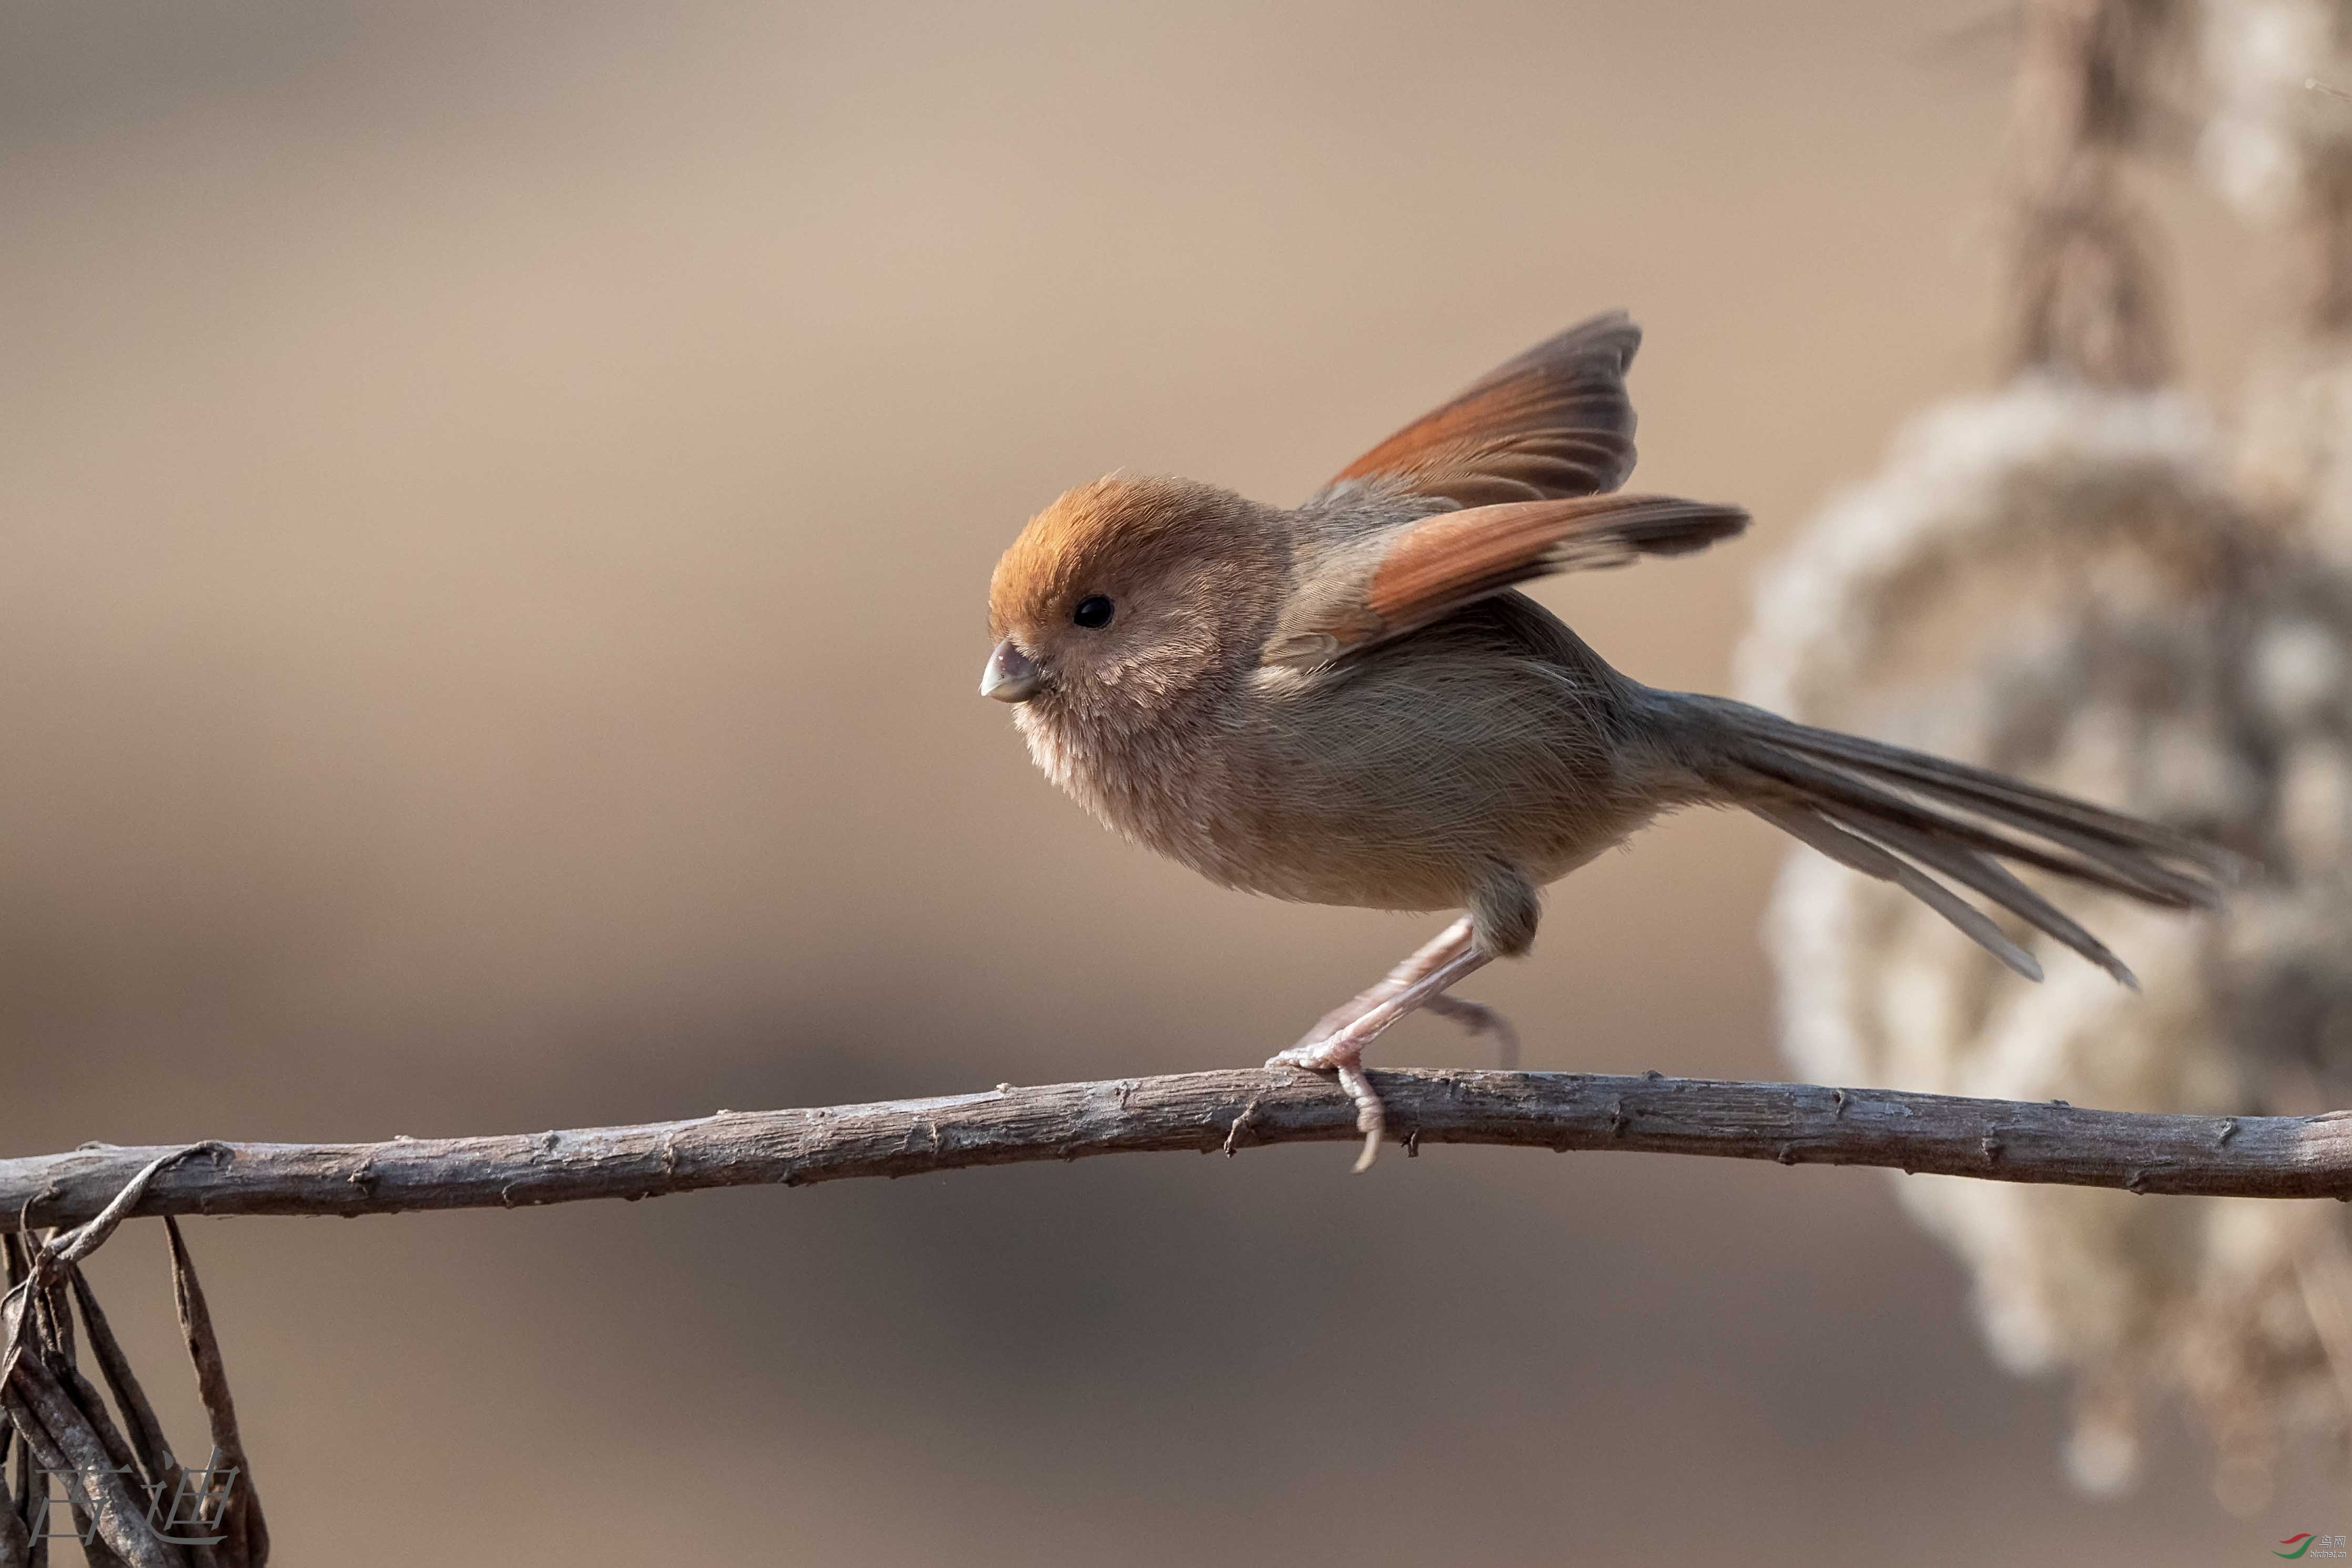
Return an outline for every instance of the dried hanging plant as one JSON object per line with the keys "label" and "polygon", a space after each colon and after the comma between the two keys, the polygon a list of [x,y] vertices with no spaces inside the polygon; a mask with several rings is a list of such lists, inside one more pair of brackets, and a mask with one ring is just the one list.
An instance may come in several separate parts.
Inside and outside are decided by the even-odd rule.
{"label": "dried hanging plant", "polygon": [[[2004,392],[1950,403],[1915,422],[1877,478],[1824,511],[1765,584],[1741,674],[1749,695],[1811,720],[1880,731],[2220,838],[2260,866],[2214,920],[2155,915],[2122,904],[2086,910],[2146,979],[2143,995],[2050,953],[2045,986],[2023,987],[1868,883],[1799,856],[1787,866],[1769,918],[1788,1050],[1805,1073],[1835,1081],[2141,1109],[2225,1113],[2309,1109],[2352,1081],[2352,576],[2326,561],[2313,475],[2335,473],[2343,422],[2304,419],[2299,477],[2262,488],[2190,399],[2160,384],[2168,358],[2148,232],[2129,188],[2136,113],[2177,60],[2178,6],[2121,0],[2035,0],[2021,77],[2021,212],[2011,300],[2017,378]],[[2237,1510],[2263,1503],[2291,1437],[2322,1441],[2340,1456],[2352,1428],[2352,1261],[2338,1206],[2166,1202],[1918,1177],[1902,1185],[1906,1203],[1968,1263],[1994,1354],[2013,1371],[2070,1375],[2078,1410],[2068,1468],[2088,1490],[2119,1490],[2135,1474],[2142,1412],[2153,1395],[2179,1394],[2200,1412],[2217,1447],[2216,1491]],[[2205,47],[2238,37],[2224,11],[2279,11],[2276,0],[2232,0],[2205,18]]]}
{"label": "dried hanging plant", "polygon": [[[203,1467],[186,1467],[173,1454],[159,1420],[79,1264],[111,1234],[158,1169],[193,1151],[183,1150],[151,1164],[100,1216],[71,1232],[0,1234],[0,1264],[8,1283],[0,1312],[0,1458],[13,1458],[0,1500],[0,1568],[43,1568],[50,1539],[71,1533],[95,1568],[265,1568],[270,1548],[204,1293],[176,1223],[166,1218],[177,1312],[209,1425],[210,1453]],[[96,1363],[106,1395],[80,1369],[83,1348]],[[63,1502],[71,1530],[63,1529],[52,1498]]]}

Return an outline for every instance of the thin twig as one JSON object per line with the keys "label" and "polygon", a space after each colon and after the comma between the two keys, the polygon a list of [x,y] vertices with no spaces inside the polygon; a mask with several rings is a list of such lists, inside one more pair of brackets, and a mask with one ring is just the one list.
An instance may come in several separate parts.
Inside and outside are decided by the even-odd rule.
{"label": "thin twig", "polygon": [[[1354,1139],[1356,1107],[1326,1079],[1286,1071],[1235,1071],[989,1091],[952,1097],[764,1113],[723,1112],[689,1121],[538,1134],[350,1145],[207,1144],[189,1152],[102,1146],[0,1162],[0,1224],[68,1225],[97,1215],[144,1169],[148,1179],[129,1211],[137,1214],[366,1214],[649,1197],[713,1187],[886,1176],[1114,1153],[1224,1150],[1237,1120],[1249,1112],[1247,1145]],[[1884,1091],[1664,1078],[1462,1071],[1374,1073],[1396,1141],[1716,1155],[2175,1194],[2352,1199],[2352,1112],[2276,1117],[2141,1113]]]}

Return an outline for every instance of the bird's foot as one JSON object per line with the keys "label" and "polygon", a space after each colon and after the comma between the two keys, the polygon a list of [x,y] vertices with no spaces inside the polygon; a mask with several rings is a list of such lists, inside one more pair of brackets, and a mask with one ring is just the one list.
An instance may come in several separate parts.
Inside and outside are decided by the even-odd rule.
{"label": "bird's foot", "polygon": [[1488,1035],[1493,1036],[1497,1067],[1507,1071],[1517,1071],[1521,1060],[1520,1042],[1515,1028],[1503,1015],[1492,1008],[1446,994],[1433,995],[1423,1005],[1428,1011],[1461,1025],[1474,1036]]}
{"label": "bird's foot", "polygon": [[1360,1174],[1374,1163],[1386,1128],[1385,1107],[1360,1064],[1363,1047],[1392,1019],[1376,1022],[1367,1030],[1360,1028],[1373,1017],[1368,1013],[1335,1034],[1325,1035],[1320,1025],[1307,1039],[1267,1060],[1268,1069],[1287,1066],[1312,1071],[1333,1073],[1357,1107],[1357,1126],[1366,1142],[1353,1170]]}
{"label": "bird's foot", "polygon": [[[1326,1017],[1297,1044],[1268,1060],[1267,1067],[1287,1066],[1333,1073],[1358,1107],[1358,1127],[1367,1141],[1354,1169],[1360,1173],[1374,1162],[1386,1125],[1385,1108],[1360,1065],[1363,1049],[1403,1016],[1442,998],[1447,988],[1487,961],[1471,947],[1469,922],[1465,918],[1396,968],[1381,983]],[[1460,1004],[1491,1019],[1493,1015],[1473,1004]],[[1446,1011],[1446,1016],[1461,1019],[1460,1011]]]}

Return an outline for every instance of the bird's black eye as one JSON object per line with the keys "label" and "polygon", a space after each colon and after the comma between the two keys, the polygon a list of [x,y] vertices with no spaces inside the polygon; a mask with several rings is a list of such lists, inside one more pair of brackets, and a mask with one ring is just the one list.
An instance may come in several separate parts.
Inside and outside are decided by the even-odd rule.
{"label": "bird's black eye", "polygon": [[1115,606],[1109,598],[1100,595],[1093,595],[1081,600],[1074,609],[1073,619],[1076,624],[1085,629],[1099,629],[1108,625],[1115,615]]}

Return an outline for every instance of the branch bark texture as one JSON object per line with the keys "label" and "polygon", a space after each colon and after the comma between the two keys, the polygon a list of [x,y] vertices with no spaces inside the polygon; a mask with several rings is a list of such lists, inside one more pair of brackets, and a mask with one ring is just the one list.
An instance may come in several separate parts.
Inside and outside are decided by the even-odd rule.
{"label": "branch bark texture", "polygon": [[[1149,1151],[1234,1152],[1274,1143],[1354,1141],[1356,1108],[1324,1078],[1262,1069],[1026,1087],[947,1097],[759,1113],[723,1111],[695,1120],[536,1134],[331,1145],[207,1143],[181,1150],[91,1145],[70,1153],[0,1160],[0,1228],[79,1224],[126,1196],[126,1215],[366,1214],[650,1197],[706,1188],[904,1176],[974,1166]],[[1430,1144],[1475,1144],[1580,1151],[1626,1151],[1868,1166],[1997,1180],[2121,1188],[2134,1193],[2352,1199],[2352,1111],[2282,1118],[2143,1113],[1885,1091],[1666,1078],[1467,1071],[1371,1074],[1388,1107],[1391,1135],[1412,1153]],[[135,1197],[128,1185],[153,1166]]]}

